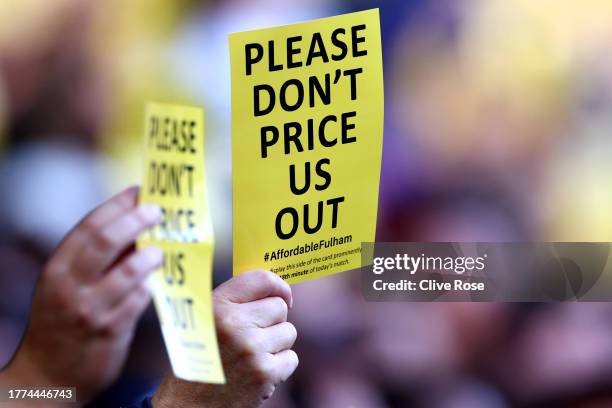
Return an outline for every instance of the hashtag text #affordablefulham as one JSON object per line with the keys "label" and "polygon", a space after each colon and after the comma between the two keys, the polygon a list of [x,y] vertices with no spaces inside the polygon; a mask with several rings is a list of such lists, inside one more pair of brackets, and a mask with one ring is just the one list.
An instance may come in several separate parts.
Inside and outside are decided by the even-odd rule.
{"label": "hashtag text #affordablefulham", "polygon": [[315,242],[307,243],[303,245],[299,245],[294,248],[288,249],[278,249],[270,254],[269,259],[271,261],[290,257],[295,255],[304,254],[309,252],[332,247],[343,244],[352,242],[352,235],[348,235],[341,237],[332,237],[327,240],[322,240]]}

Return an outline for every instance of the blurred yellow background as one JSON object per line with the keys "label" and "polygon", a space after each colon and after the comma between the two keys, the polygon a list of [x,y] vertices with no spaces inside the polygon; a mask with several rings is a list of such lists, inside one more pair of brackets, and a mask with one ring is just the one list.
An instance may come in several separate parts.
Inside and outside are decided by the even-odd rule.
{"label": "blurred yellow background", "polygon": [[[217,284],[230,276],[232,243],[230,98],[228,33],[295,22],[380,6],[385,76],[385,135],[377,239],[395,241],[612,241],[612,6],[611,1],[493,0],[348,0],[289,2],[278,0],[2,0],[0,12],[0,363],[10,359],[26,323],[31,292],[43,262],[62,236],[92,207],[124,186],[140,181],[144,105],[149,100],[203,105],[207,112],[207,158],[212,212],[217,238],[215,274]],[[612,332],[610,305],[368,304],[361,298],[358,275],[348,273],[294,286],[296,306],[291,316],[300,333],[298,352],[303,358],[296,377],[278,392],[268,406],[291,407],[388,406],[463,407],[552,406],[611,406]],[[154,388],[167,366],[155,314],[149,311],[142,323],[121,382],[91,406],[107,406],[131,402]]]}

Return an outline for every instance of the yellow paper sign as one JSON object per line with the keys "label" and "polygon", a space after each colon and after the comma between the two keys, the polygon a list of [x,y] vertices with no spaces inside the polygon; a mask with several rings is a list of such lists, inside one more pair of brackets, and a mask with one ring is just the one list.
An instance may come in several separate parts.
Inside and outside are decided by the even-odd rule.
{"label": "yellow paper sign", "polygon": [[231,34],[230,39],[232,90],[234,232],[234,275],[253,269],[270,269],[291,283],[361,267],[360,246],[362,241],[374,241],[375,235],[383,133],[383,80],[379,14],[376,9],[298,24]]}
{"label": "yellow paper sign", "polygon": [[162,208],[163,222],[139,239],[138,248],[154,244],[165,253],[164,265],[152,275],[149,281],[174,374],[181,379],[211,383],[224,383],[225,381],[217,343],[211,295],[212,287],[212,263],[214,240],[207,199],[204,164],[204,113],[202,108],[151,103],[146,108],[145,139],[145,172],[140,194],[140,203],[154,203]]}

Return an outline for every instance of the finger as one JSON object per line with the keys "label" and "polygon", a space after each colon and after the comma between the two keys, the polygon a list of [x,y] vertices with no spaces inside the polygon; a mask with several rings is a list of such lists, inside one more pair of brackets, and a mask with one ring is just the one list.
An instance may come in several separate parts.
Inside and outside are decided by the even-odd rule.
{"label": "finger", "polygon": [[280,352],[272,355],[273,361],[273,365],[272,376],[275,383],[276,384],[287,380],[291,374],[295,371],[299,363],[298,355],[292,350],[284,350]]}
{"label": "finger", "polygon": [[70,231],[59,245],[55,253],[54,259],[62,260],[62,262],[71,260],[82,244],[84,238],[89,232],[98,230],[130,209],[136,206],[138,200],[139,186],[132,186],[111,198],[99,206],[87,215]]}
{"label": "finger", "polygon": [[257,270],[243,273],[233,278],[219,286],[215,291],[215,295],[235,303],[245,303],[261,299],[272,296],[278,296],[285,300],[290,309],[292,306],[292,294],[290,286],[277,275],[269,271]]}
{"label": "finger", "polygon": [[128,333],[132,331],[141,316],[149,304],[151,299],[151,294],[147,287],[142,283],[126,297],[123,300],[117,307],[108,313],[108,323],[106,326],[112,334],[119,335]]}
{"label": "finger", "polygon": [[261,337],[261,341],[263,350],[262,351],[274,354],[291,348],[295,342],[297,337],[297,331],[294,325],[289,322],[285,322],[267,328],[259,329],[259,334]]}
{"label": "finger", "polygon": [[284,299],[280,297],[275,296],[273,297],[269,297],[255,301],[237,305],[239,311],[238,315],[242,316],[246,319],[248,324],[256,327],[263,328],[275,325],[287,321],[288,308]]}
{"label": "finger", "polygon": [[134,242],[137,237],[147,229],[158,223],[161,219],[161,211],[159,207],[151,204],[143,204],[116,219],[106,226],[89,235],[86,239],[81,250],[74,260],[74,268],[78,276],[86,280],[96,276],[109,267],[120,254],[130,245]]}
{"label": "finger", "polygon": [[120,302],[138,288],[150,273],[162,265],[164,257],[163,253],[159,248],[151,246],[134,252],[128,256],[118,264],[94,286],[93,297],[96,301],[96,310],[102,310],[111,308]]}

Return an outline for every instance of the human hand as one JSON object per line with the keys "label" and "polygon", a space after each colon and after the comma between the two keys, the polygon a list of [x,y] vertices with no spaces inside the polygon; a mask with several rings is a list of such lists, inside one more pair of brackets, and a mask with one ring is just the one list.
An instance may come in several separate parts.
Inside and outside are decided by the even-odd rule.
{"label": "human hand", "polygon": [[213,293],[214,309],[218,340],[226,377],[226,385],[216,385],[191,382],[178,379],[169,372],[153,399],[154,408],[203,406],[210,407],[256,407],[272,395],[277,385],[288,378],[298,366],[298,355],[291,349],[296,339],[297,333],[295,327],[287,321],[288,308],[292,306],[292,295],[290,286],[274,273],[267,271],[252,271],[236,276],[215,289]]}
{"label": "human hand", "polygon": [[138,235],[162,220],[160,208],[149,205],[137,206],[138,188],[130,188],[117,195],[90,213],[69,233],[50,258],[42,273],[35,291],[30,322],[23,340],[13,360],[0,375],[0,384],[28,386],[76,386],[78,401],[87,401],[114,381],[119,374],[127,355],[137,320],[150,302],[150,294],[144,283],[145,278],[163,262],[163,254],[158,248],[152,247],[136,251],[133,244]]}

